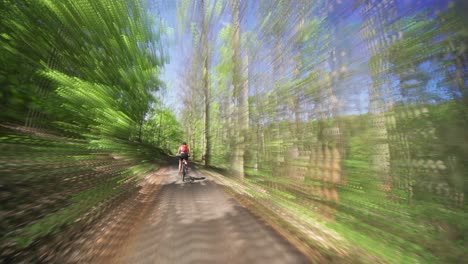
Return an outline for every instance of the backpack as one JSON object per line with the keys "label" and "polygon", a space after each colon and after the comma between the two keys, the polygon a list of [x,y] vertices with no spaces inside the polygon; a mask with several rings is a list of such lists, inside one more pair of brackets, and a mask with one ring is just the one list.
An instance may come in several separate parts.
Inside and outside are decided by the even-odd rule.
{"label": "backpack", "polygon": [[180,148],[181,152],[188,152],[188,146],[186,145],[182,145]]}

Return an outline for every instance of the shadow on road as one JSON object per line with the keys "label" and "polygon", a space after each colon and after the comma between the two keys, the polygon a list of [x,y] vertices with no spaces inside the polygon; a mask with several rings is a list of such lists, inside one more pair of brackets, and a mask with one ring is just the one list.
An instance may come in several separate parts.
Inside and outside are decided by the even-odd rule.
{"label": "shadow on road", "polygon": [[195,172],[193,178],[197,179],[189,184],[173,173],[161,190],[157,198],[157,202],[137,232],[126,250],[128,252],[127,257],[121,262],[130,263],[307,263],[307,259],[271,229],[258,220],[236,202],[225,195],[223,189],[202,175]]}

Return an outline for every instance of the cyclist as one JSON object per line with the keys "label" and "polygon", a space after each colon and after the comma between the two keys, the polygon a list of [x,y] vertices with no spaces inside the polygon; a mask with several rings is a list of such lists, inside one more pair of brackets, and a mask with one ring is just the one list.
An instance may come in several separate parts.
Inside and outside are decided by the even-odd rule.
{"label": "cyclist", "polygon": [[179,146],[178,150],[177,155],[179,158],[179,172],[181,172],[182,165],[182,161],[184,158],[187,162],[187,168],[188,166],[188,158],[190,155],[190,150],[186,143],[184,142]]}

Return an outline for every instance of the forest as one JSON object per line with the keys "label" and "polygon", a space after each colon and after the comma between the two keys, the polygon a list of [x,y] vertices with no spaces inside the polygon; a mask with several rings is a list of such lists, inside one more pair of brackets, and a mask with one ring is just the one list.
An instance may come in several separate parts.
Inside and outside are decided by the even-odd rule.
{"label": "forest", "polygon": [[[191,148],[193,162],[202,170],[219,172],[224,176],[218,180],[229,186],[233,195],[250,201],[263,217],[270,219],[306,245],[330,255],[348,254],[359,263],[462,263],[467,257],[468,210],[464,198],[468,191],[468,48],[468,5],[466,1],[341,0],[121,0],[4,0],[0,5],[0,260],[29,262],[41,256],[44,247],[62,250],[92,224],[109,214],[122,202],[134,198],[140,189],[140,182],[153,171],[173,161],[180,143],[186,141]],[[288,217],[275,215],[274,207],[288,212]]]}

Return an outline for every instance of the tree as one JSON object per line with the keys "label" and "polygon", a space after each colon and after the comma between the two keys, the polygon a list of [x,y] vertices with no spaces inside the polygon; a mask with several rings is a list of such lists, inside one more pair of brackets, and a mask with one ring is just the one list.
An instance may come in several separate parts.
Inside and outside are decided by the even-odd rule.
{"label": "tree", "polygon": [[249,117],[248,108],[248,79],[244,77],[244,71],[248,71],[248,58],[246,54],[242,59],[241,50],[241,43],[240,14],[243,2],[233,0],[231,1],[232,17],[232,46],[233,50],[232,57],[232,72],[233,96],[236,107],[235,113],[236,117],[235,120],[237,125],[235,129],[234,143],[231,161],[231,168],[233,172],[237,177],[242,178],[244,177],[244,159],[246,144],[248,133],[248,115]]}
{"label": "tree", "polygon": [[193,1],[185,1],[179,2],[178,9],[179,20],[182,27],[180,31],[185,33],[190,27],[190,32],[192,36],[193,44],[193,55],[196,65],[202,65],[202,67],[195,67],[191,69],[199,72],[200,79],[196,80],[197,84],[196,88],[203,97],[203,118],[204,122],[203,137],[202,157],[205,161],[205,165],[210,165],[211,161],[211,131],[210,127],[211,123],[211,109],[210,105],[211,99],[210,73],[211,69],[211,44],[210,44],[213,28],[212,23],[217,20],[223,9],[223,4],[221,0],[202,0],[201,2]]}
{"label": "tree", "polygon": [[[468,64],[466,47],[463,43],[467,43],[466,29],[463,25],[467,22],[463,10],[467,11],[468,7],[463,1],[454,1],[443,11],[435,14],[430,11],[424,9],[402,20],[394,26],[398,28],[408,28],[401,33],[399,39],[389,47],[385,54],[386,58],[391,64],[390,71],[398,76],[400,82],[399,91],[402,96],[399,102],[397,122],[402,142],[395,142],[395,147],[399,145],[404,146],[394,151],[405,150],[404,156],[409,160],[422,159],[432,164],[436,156],[441,166],[447,166],[448,170],[438,184],[449,189],[453,196],[462,197],[464,187],[462,173],[464,166],[461,161],[468,156],[468,145],[462,144],[453,138],[466,139],[463,131],[467,124],[465,116],[468,95],[463,83],[463,73],[466,69]],[[408,177],[417,178],[423,168],[410,168],[405,172]],[[421,133],[416,133],[416,127],[426,127],[425,131],[431,131],[429,139]],[[437,90],[431,89],[429,84],[434,81],[438,81]],[[415,181],[417,185],[432,185],[433,183],[422,183]],[[414,115],[402,115],[408,111],[414,112]],[[434,76],[433,72],[438,72],[440,77]],[[441,115],[445,116],[444,120],[439,119]],[[434,104],[439,107],[429,107]],[[460,198],[455,198],[460,203]]]}

